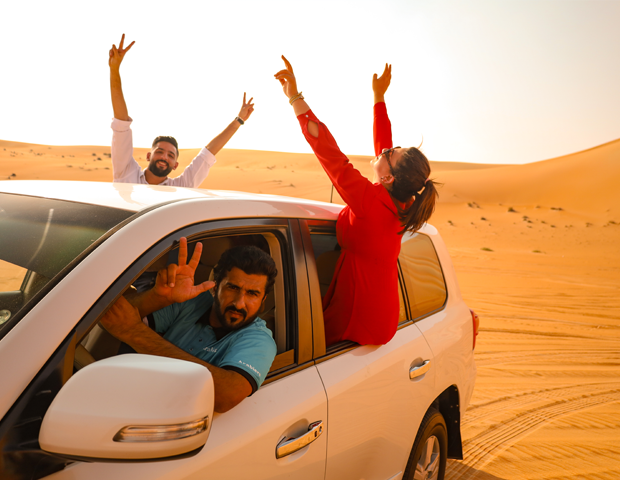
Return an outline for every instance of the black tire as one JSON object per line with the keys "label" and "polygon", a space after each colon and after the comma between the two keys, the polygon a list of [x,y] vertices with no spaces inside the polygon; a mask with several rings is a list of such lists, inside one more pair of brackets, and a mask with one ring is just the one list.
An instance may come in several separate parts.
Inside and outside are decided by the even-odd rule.
{"label": "black tire", "polygon": [[447,457],[447,429],[445,421],[440,412],[433,408],[429,408],[422,421],[418,432],[404,473],[403,480],[443,480],[445,473]]}

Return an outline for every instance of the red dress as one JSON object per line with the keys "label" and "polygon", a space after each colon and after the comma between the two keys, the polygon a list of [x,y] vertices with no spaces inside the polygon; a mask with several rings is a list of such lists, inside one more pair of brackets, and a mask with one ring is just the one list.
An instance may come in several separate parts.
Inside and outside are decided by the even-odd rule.
{"label": "red dress", "polygon": [[[373,184],[349,163],[348,159],[339,149],[330,132],[310,110],[298,117],[304,135],[337,190],[347,205],[340,213],[337,223],[337,237],[342,250],[331,284],[323,300],[326,341],[327,345],[343,340],[351,340],[361,344],[386,344],[394,335],[398,325],[399,310],[397,258],[400,252],[401,237],[398,233],[402,228],[397,215],[397,209],[387,190],[380,184]],[[378,103],[374,110],[374,126],[375,150],[378,154],[383,148],[391,148],[391,127],[384,103]],[[319,137],[314,137],[308,131],[308,121],[314,121],[319,127]]]}

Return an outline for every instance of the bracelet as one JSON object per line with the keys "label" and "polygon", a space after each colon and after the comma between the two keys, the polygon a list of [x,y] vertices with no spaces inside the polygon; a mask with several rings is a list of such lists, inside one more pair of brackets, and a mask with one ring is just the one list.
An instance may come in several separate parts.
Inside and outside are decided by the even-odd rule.
{"label": "bracelet", "polygon": [[289,99],[289,103],[292,105],[295,101],[300,99],[303,100],[304,98],[302,92],[299,92],[298,94],[294,96]]}
{"label": "bracelet", "polygon": [[234,119],[240,123],[240,125],[244,125],[245,122],[239,117],[238,116]]}

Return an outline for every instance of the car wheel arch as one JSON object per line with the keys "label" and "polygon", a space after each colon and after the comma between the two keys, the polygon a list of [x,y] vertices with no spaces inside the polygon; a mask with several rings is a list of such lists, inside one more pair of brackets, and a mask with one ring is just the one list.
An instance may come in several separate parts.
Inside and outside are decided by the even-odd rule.
{"label": "car wheel arch", "polygon": [[431,405],[427,411],[434,408],[441,413],[445,420],[448,434],[448,443],[447,458],[452,459],[462,460],[463,456],[461,430],[460,426],[461,422],[460,399],[459,391],[457,385],[451,385],[440,394]]}

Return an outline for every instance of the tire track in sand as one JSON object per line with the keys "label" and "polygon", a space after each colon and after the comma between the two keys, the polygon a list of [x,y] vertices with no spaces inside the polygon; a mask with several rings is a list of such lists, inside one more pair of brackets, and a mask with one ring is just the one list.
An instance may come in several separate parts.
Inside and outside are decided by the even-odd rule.
{"label": "tire track in sand", "polygon": [[470,405],[461,424],[463,427],[478,423],[481,419],[492,416],[496,416],[501,412],[513,412],[525,407],[550,400],[555,401],[559,401],[564,398],[577,397],[585,394],[590,395],[598,393],[603,393],[613,390],[620,390],[620,382],[611,384],[606,382],[604,383],[595,383],[584,385],[549,387],[495,398],[484,403]]}
{"label": "tire track in sand", "polygon": [[[521,395],[523,403],[536,400],[546,402],[539,406],[520,412],[507,421],[502,422],[492,426],[471,438],[463,442],[463,451],[464,461],[451,463],[446,470],[446,480],[466,480],[475,478],[479,470],[520,439],[549,422],[565,415],[571,415],[587,409],[606,404],[620,402],[620,388],[612,388],[608,385],[589,385],[564,388],[548,389]],[[489,402],[488,406],[495,405],[495,413],[499,410],[502,400],[496,402]],[[471,420],[467,418],[468,423],[476,420],[475,414]],[[510,405],[511,411],[515,405]]]}
{"label": "tire track in sand", "polygon": [[[542,353],[528,352],[527,357],[528,361],[534,361],[549,360],[555,362],[573,362],[577,360],[582,363],[586,361],[600,362],[603,361],[616,361],[620,366],[620,353],[616,350],[611,349],[601,351],[587,350],[572,350],[568,353],[566,350],[548,351]],[[521,363],[524,361],[523,352],[498,352],[496,353],[482,354],[476,357],[476,364],[479,368],[484,367],[491,367],[513,363]]]}

